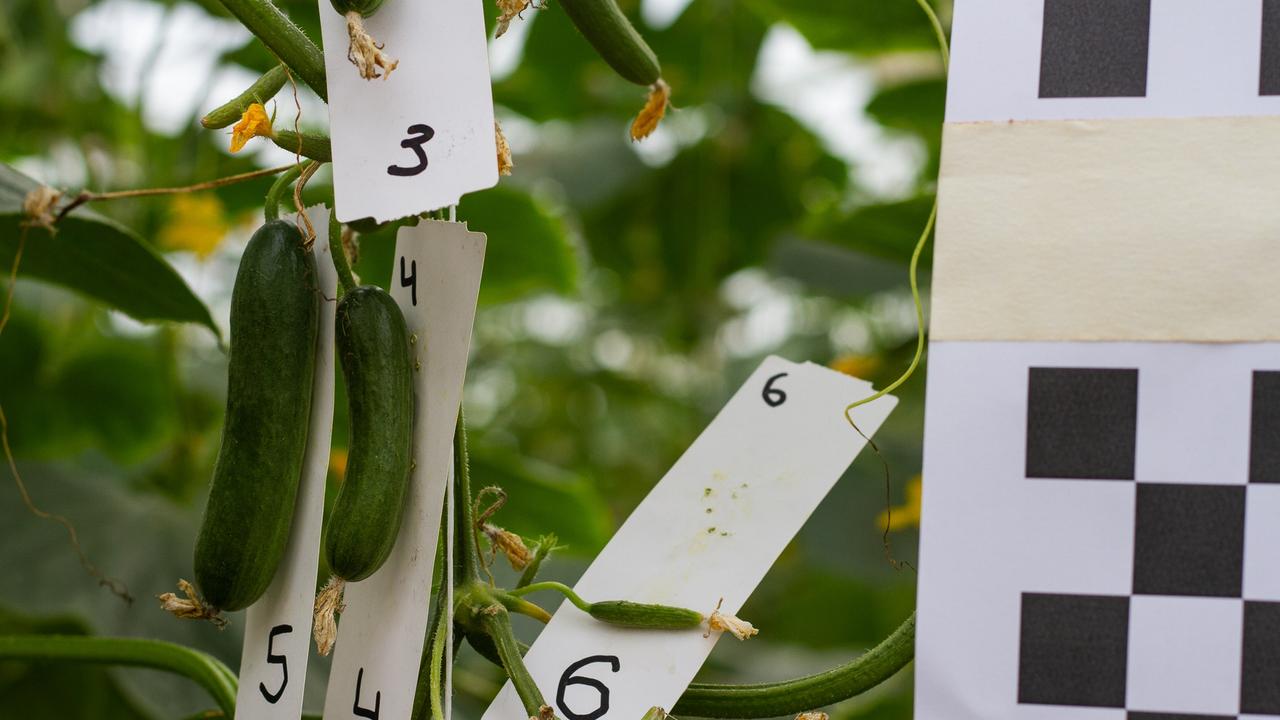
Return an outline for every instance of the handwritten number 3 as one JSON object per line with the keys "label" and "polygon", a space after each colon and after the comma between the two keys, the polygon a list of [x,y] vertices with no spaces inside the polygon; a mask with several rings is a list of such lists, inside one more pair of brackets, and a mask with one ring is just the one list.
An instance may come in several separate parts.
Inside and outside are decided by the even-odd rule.
{"label": "handwritten number 3", "polygon": [[[585,666],[598,663],[608,663],[615,674],[621,669],[619,657],[598,655],[588,657],[569,665],[561,676],[557,691],[556,702],[560,709],[568,720],[596,720],[606,714],[609,709],[610,689],[602,682],[594,678],[577,676],[573,674]],[[599,704],[596,710],[589,713],[577,713],[567,707],[565,696],[566,690],[569,685],[585,685],[596,690],[599,695]]]}
{"label": "handwritten number 3", "polygon": [[277,664],[281,665],[282,679],[279,688],[273,693],[269,692],[265,684],[260,682],[259,689],[266,701],[271,704],[277,703],[281,698],[288,684],[287,656],[273,652],[273,642],[278,635],[292,632],[292,626],[287,624],[274,626],[269,632],[267,651],[267,664]]}
{"label": "handwritten number 3", "polygon": [[387,168],[387,173],[394,176],[403,177],[409,177],[417,175],[425,171],[428,166],[428,159],[423,145],[434,137],[435,131],[430,126],[423,124],[415,124],[408,127],[407,131],[411,136],[400,142],[401,147],[412,150],[417,157],[418,165],[411,167],[404,167],[397,165],[392,165]]}
{"label": "handwritten number 3", "polygon": [[765,403],[771,407],[778,407],[786,401],[787,397],[786,393],[782,390],[774,387],[774,383],[782,378],[786,377],[789,373],[778,373],[768,379],[763,389],[762,396]]}

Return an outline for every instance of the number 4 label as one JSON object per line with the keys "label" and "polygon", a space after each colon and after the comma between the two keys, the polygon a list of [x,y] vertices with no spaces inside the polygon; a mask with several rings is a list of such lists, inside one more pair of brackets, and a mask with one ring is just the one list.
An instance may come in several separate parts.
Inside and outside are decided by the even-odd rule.
{"label": "number 4 label", "polygon": [[[873,393],[871,384],[811,363],[797,364],[772,356],[759,367],[635,511],[585,573],[574,589],[588,601],[619,599],[694,608],[708,615],[723,598],[722,612],[735,614],[804,522],[867,442],[845,419],[844,407]],[[533,678],[560,716],[572,720],[638,720],[654,705],[670,709],[706,659],[718,638],[698,631],[660,632],[619,628],[601,623],[564,602],[525,657]],[[888,395],[852,411],[859,428],[870,437],[897,403]],[[483,720],[508,720],[527,716],[509,682],[486,712]]]}

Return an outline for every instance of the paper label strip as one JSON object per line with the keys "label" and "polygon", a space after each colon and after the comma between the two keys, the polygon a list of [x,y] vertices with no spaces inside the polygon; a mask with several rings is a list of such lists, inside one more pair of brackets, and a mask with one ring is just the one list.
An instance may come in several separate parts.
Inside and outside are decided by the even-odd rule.
{"label": "paper label strip", "polygon": [[[237,720],[296,720],[302,712],[310,644],[317,569],[317,556],[322,527],[326,478],[329,465],[334,405],[334,332],[336,275],[327,243],[317,242],[314,247],[322,300],[315,359],[315,372],[308,440],[287,550],[268,590],[247,610],[235,716]],[[329,210],[320,205],[306,210],[313,227],[326,228],[329,220]]]}
{"label": "paper label strip", "polygon": [[[803,523],[867,443],[844,419],[845,406],[872,393],[871,384],[811,363],[797,364],[772,356],[767,358],[634,512],[585,573],[574,589],[588,601],[621,600],[682,606],[710,614],[722,597],[724,613],[736,613]],[[672,707],[714,647],[719,633],[704,638],[702,630],[650,631],[617,628],[599,622],[565,602],[525,657],[532,676],[559,716],[568,720],[638,720],[651,706]],[[509,682],[484,714],[484,720],[519,720],[528,716]],[[854,416],[865,435],[871,436],[897,403],[891,396],[855,409]]]}
{"label": "paper label strip", "polygon": [[416,369],[415,385],[414,468],[400,532],[391,556],[378,571],[364,581],[348,584],[325,703],[324,720],[408,720],[412,710],[419,663],[426,635],[432,580],[446,489],[452,473],[452,445],[461,398],[486,244],[485,235],[469,232],[463,224],[428,221],[398,231],[391,293],[403,311],[409,331],[413,334]]}
{"label": "paper label strip", "polygon": [[347,57],[349,39],[345,19],[334,10],[329,0],[319,0],[327,79],[337,217],[344,222],[369,217],[382,221],[413,215],[455,204],[463,194],[495,185],[498,180],[493,104],[481,0],[396,1],[384,3],[375,14],[363,20],[366,28],[398,62],[396,70],[384,79],[364,80]]}

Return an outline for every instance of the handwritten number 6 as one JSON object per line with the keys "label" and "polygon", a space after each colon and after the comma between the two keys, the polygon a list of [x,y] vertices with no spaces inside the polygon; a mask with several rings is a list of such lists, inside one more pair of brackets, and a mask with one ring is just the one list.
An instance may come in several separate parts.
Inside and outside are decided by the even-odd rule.
{"label": "handwritten number 6", "polygon": [[290,633],[293,629],[291,625],[283,624],[274,627],[269,631],[267,653],[267,664],[277,664],[281,665],[282,681],[276,692],[270,693],[264,683],[259,682],[259,689],[267,703],[274,704],[280,700],[288,684],[287,656],[273,652],[273,642],[278,635]]}
{"label": "handwritten number 6", "polygon": [[410,270],[406,274],[406,267],[405,258],[402,256],[399,263],[400,271],[400,283],[402,287],[411,287],[411,301],[413,306],[417,305],[416,288],[417,290],[416,260],[410,262]]}
{"label": "handwritten number 6", "polygon": [[[573,674],[585,666],[598,663],[608,663],[615,674],[620,670],[620,659],[615,656],[596,655],[585,658],[568,666],[560,678],[555,702],[568,720],[596,720],[606,714],[609,709],[610,689],[602,682],[594,678],[577,676]],[[599,695],[599,704],[596,710],[584,714],[575,712],[568,707],[565,698],[566,688],[571,685],[584,685],[595,689]]]}
{"label": "handwritten number 6", "polygon": [[786,401],[787,397],[786,393],[781,389],[773,387],[774,383],[780,379],[785,377],[789,374],[784,372],[770,377],[763,388],[762,397],[765,403],[771,407],[778,407]]}
{"label": "handwritten number 6", "polygon": [[355,693],[355,698],[353,702],[352,711],[353,715],[371,720],[378,720],[380,712],[380,691],[375,693],[375,702],[372,710],[367,709],[360,706],[360,699],[363,674],[364,669],[360,668],[358,672]]}

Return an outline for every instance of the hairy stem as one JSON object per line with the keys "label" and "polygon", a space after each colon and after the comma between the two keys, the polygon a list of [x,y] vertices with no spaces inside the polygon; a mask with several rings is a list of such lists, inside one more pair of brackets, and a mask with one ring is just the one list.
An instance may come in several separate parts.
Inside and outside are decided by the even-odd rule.
{"label": "hairy stem", "polygon": [[55,660],[143,667],[162,670],[185,676],[197,683],[209,693],[227,717],[234,716],[237,684],[234,674],[220,661],[202,652],[169,642],[138,638],[116,638],[81,636],[38,635],[0,636],[0,659],[35,661]]}
{"label": "hairy stem", "polygon": [[345,250],[342,240],[342,226],[336,217],[336,212],[330,212],[328,235],[330,252],[335,268],[341,290],[344,294],[353,290],[356,285]]}
{"label": "hairy stem", "polygon": [[465,419],[463,410],[460,406],[454,441],[454,456],[456,489],[455,510],[455,525],[457,536],[455,540],[455,586],[461,586],[480,579],[480,569],[481,565],[473,517],[473,505],[470,487],[469,462]]}
{"label": "hairy stem", "polygon": [[533,556],[518,580],[515,587],[519,589],[530,585],[536,578],[543,563],[556,548],[557,538],[554,534],[548,534],[540,538],[537,546],[533,552]]}
{"label": "hairy stem", "polygon": [[269,221],[279,219],[280,213],[279,203],[289,187],[299,176],[302,170],[303,165],[294,165],[277,178],[270,187],[264,201],[264,218]]}
{"label": "hairy stem", "polygon": [[545,581],[530,584],[513,590],[509,593],[517,597],[536,592],[547,590],[558,592],[573,603],[576,607],[584,612],[590,613],[592,604],[582,598],[571,588],[561,583],[553,581]]}
{"label": "hairy stem", "polygon": [[296,155],[304,157],[321,162],[330,162],[332,158],[331,142],[329,136],[315,132],[296,132],[292,130],[279,129],[274,131],[271,139],[279,147]]}
{"label": "hairy stem", "polygon": [[881,643],[853,661],[827,671],[791,680],[747,685],[691,684],[672,709],[672,714],[714,718],[765,718],[794,714],[823,707],[858,695],[886,681],[912,660],[914,653],[915,619],[914,614]]}
{"label": "hairy stem", "polygon": [[327,88],[323,54],[319,48],[289,19],[269,0],[220,0],[223,5],[273,53],[299,76],[318,96],[327,101]]}
{"label": "hairy stem", "polygon": [[498,599],[509,611],[530,617],[544,624],[550,622],[551,616],[545,609],[533,603],[509,593],[498,593]]}
{"label": "hairy stem", "polygon": [[546,702],[523,661],[520,646],[514,635],[508,612],[500,605],[495,604],[479,612],[479,621],[484,632],[492,639],[504,667],[523,705],[527,715],[532,718],[539,717]]}

